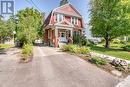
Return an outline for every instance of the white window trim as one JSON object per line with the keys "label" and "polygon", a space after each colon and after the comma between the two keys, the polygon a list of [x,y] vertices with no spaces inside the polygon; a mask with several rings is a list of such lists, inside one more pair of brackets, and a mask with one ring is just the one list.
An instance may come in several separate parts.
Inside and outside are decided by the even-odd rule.
{"label": "white window trim", "polygon": [[72,23],[72,16],[71,18],[71,25]]}
{"label": "white window trim", "polygon": [[57,22],[58,21],[57,16],[59,14],[55,14],[55,21]]}
{"label": "white window trim", "polygon": [[62,13],[62,22],[64,19],[64,15]]}
{"label": "white window trim", "polygon": [[[56,19],[55,20],[56,22],[60,22],[64,20],[64,15],[63,14],[56,14]],[[61,20],[60,20],[60,16],[61,16]],[[56,20],[57,19],[57,20]]]}
{"label": "white window trim", "polygon": [[[74,24],[75,25],[75,17],[71,17],[71,24]],[[74,23],[72,23],[73,21]]]}
{"label": "white window trim", "polygon": [[74,17],[74,26],[76,24],[75,20],[77,19]]}
{"label": "white window trim", "polygon": [[76,18],[77,24],[78,26],[78,18]]}
{"label": "white window trim", "polygon": [[57,14],[57,20],[59,23],[59,14]]}
{"label": "white window trim", "polygon": [[[74,25],[78,25],[78,18],[76,17],[71,17],[71,22],[73,25],[72,21],[74,21]],[[73,20],[73,18],[74,18],[74,19]]]}

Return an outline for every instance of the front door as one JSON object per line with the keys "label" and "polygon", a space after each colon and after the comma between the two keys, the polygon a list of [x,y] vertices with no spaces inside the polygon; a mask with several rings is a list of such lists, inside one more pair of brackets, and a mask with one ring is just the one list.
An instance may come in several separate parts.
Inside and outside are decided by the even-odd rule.
{"label": "front door", "polygon": [[60,42],[64,42],[62,43],[67,42],[66,33],[65,31],[61,31],[60,34],[60,38],[59,36]]}

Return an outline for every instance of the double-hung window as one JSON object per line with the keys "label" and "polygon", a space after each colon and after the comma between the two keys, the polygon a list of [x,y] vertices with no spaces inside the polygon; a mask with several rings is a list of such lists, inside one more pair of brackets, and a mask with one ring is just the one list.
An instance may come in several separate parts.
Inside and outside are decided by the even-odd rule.
{"label": "double-hung window", "polygon": [[56,14],[56,21],[59,22],[63,21],[64,19],[64,15],[62,14]]}
{"label": "double-hung window", "polygon": [[63,19],[63,15],[61,14],[59,14],[59,21],[60,23]]}
{"label": "double-hung window", "polygon": [[55,14],[55,20],[57,23],[58,19],[58,14]]}
{"label": "double-hung window", "polygon": [[71,23],[75,25],[78,25],[78,18],[76,17],[72,17],[71,19]]}

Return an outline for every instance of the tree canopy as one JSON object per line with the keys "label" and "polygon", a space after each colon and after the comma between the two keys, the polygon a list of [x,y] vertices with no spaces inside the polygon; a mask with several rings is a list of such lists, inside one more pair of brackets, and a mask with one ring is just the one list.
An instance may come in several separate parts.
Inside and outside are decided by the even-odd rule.
{"label": "tree canopy", "polygon": [[106,41],[105,46],[107,48],[109,48],[110,41],[115,38],[118,37],[130,34],[130,0],[92,0],[91,3],[91,19],[90,24],[92,27],[92,29],[91,30],[94,37],[103,37],[105,40]]}
{"label": "tree canopy", "polygon": [[2,16],[0,16],[0,43],[4,43],[6,41],[4,40],[11,39],[13,35],[13,31],[10,27],[10,25],[8,21],[2,20]]}
{"label": "tree canopy", "polygon": [[23,10],[21,10],[19,11],[16,16],[18,20],[17,28],[18,28],[16,32],[17,32],[17,39],[24,44],[29,43],[27,44],[31,44],[36,38],[39,38],[43,36],[42,33],[43,35],[42,31],[43,33],[42,29],[43,30],[42,26],[43,24],[43,15],[37,10],[33,8],[27,8]]}

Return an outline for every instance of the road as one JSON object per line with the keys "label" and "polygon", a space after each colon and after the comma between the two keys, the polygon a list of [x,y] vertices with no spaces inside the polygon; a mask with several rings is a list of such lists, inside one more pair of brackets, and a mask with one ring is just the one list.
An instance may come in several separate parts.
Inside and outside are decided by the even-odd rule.
{"label": "road", "polygon": [[0,63],[0,87],[114,87],[120,80],[119,78],[115,77],[108,73],[85,61],[76,56],[61,52],[59,52],[59,50],[55,48],[45,47],[34,47],[34,57],[32,62],[24,64],[20,63],[18,63],[18,60],[11,59],[4,61],[1,60]]}

